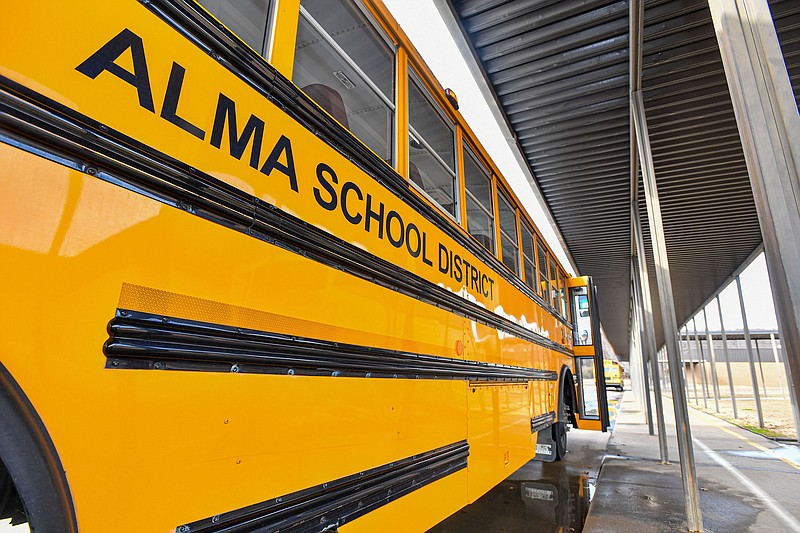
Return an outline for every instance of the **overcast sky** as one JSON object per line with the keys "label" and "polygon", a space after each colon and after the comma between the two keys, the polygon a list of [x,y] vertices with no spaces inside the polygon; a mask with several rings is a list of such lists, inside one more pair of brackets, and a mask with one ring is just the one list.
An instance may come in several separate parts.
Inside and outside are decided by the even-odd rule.
{"label": "overcast sky", "polygon": [[[532,217],[548,243],[565,266],[570,264],[527,181],[510,148],[454,43],[432,0],[383,0],[386,5],[414,44],[443,87],[453,89],[458,96],[461,112],[510,185]],[[777,324],[763,253],[741,274],[748,324],[751,329],[776,330]],[[733,282],[720,295],[723,311],[725,330],[742,330],[742,322],[736,286]],[[719,315],[715,301],[706,308],[710,330],[719,330]],[[698,331],[704,331],[703,314],[699,313],[697,320]]]}

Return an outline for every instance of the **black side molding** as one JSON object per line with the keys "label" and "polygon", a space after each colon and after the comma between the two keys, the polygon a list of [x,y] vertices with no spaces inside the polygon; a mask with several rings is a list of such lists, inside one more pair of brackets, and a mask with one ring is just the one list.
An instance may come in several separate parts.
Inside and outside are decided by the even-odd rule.
{"label": "black side molding", "polygon": [[119,309],[108,325],[109,339],[105,344],[106,368],[227,372],[345,377],[382,378],[482,380],[521,382],[537,380],[557,380],[557,374],[552,371],[426,355],[235,327]]}
{"label": "black side molding", "polygon": [[455,443],[309,488],[239,509],[226,512],[176,527],[176,533],[217,532],[311,532],[332,531],[367,513],[433,482],[466,468],[470,445],[464,440]]}

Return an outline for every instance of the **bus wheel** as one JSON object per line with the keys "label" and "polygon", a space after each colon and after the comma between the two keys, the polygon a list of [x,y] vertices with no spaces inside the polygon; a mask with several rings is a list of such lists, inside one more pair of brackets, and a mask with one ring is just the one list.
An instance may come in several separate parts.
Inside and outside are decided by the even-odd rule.
{"label": "bus wheel", "polygon": [[566,456],[567,448],[567,427],[566,398],[563,398],[559,406],[559,410],[558,421],[552,425],[553,439],[556,446],[556,455],[555,460],[558,461],[562,460]]}

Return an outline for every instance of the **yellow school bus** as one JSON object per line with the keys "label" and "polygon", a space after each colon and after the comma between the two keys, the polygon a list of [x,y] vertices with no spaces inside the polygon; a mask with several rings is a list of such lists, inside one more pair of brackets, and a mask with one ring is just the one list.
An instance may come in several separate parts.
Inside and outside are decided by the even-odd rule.
{"label": "yellow school bus", "polygon": [[623,391],[624,389],[622,379],[622,373],[620,364],[618,362],[608,359],[603,359],[605,383],[607,388],[614,388],[619,391]]}
{"label": "yellow school bus", "polygon": [[569,277],[458,111],[456,95],[441,88],[401,29],[380,1],[328,0],[118,0],[41,1],[6,4],[0,23],[0,498],[0,517],[29,522],[36,531],[422,531],[476,499],[530,459],[557,460],[565,454],[567,426],[604,430],[608,424],[596,301],[590,277]]}

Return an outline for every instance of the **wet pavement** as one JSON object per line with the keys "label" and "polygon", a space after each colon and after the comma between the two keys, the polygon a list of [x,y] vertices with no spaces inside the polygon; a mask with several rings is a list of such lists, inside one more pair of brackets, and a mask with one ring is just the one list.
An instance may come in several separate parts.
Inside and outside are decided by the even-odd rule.
{"label": "wet pavement", "polygon": [[[568,434],[568,452],[564,461],[549,463],[530,461],[474,503],[456,513],[429,531],[436,533],[467,532],[489,532],[508,533],[538,531],[536,532],[581,532],[595,489],[596,481],[606,450],[610,434],[571,429]],[[622,393],[608,391],[611,414],[615,416]]]}
{"label": "wet pavement", "polygon": [[[800,450],[795,446],[781,444],[744,430],[700,411],[689,409],[704,527],[706,533],[737,533],[771,531],[800,531]],[[584,529],[588,533],[663,533],[687,530],[686,518],[671,403],[666,397],[664,407],[667,420],[667,432],[671,465],[660,465],[657,437],[649,435],[636,399],[628,392],[615,432],[609,442],[607,455],[599,479],[594,499]]]}

